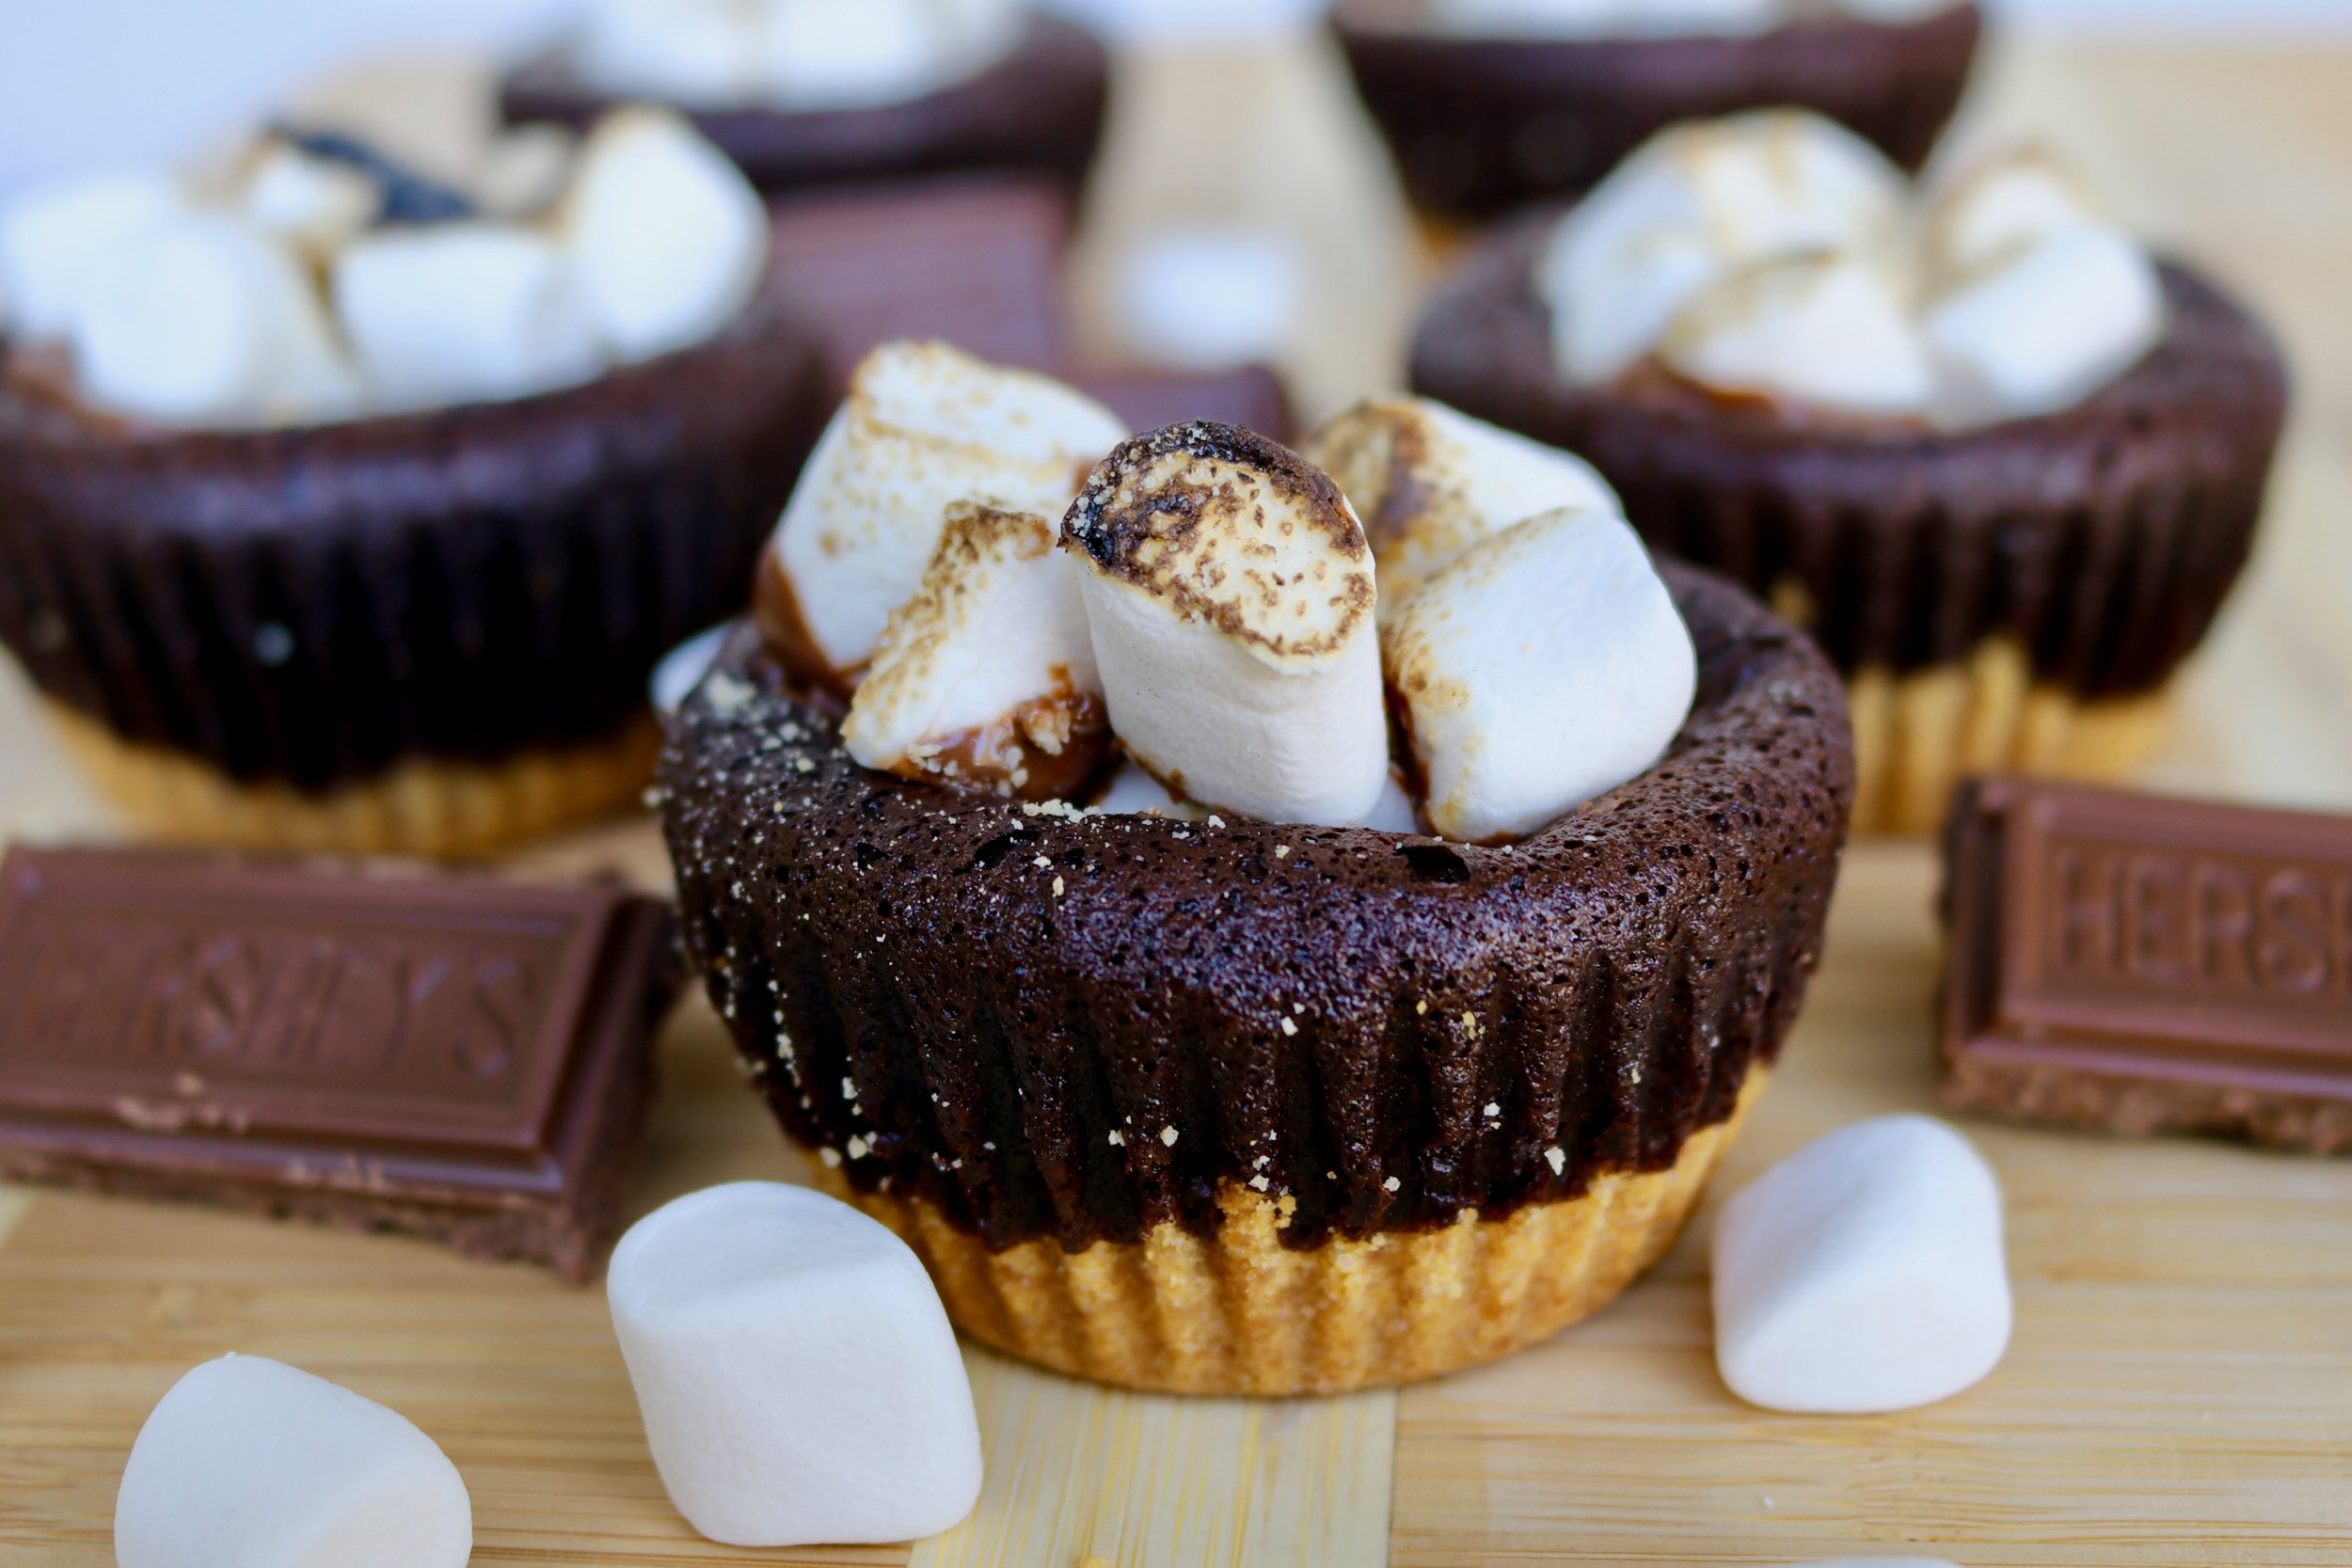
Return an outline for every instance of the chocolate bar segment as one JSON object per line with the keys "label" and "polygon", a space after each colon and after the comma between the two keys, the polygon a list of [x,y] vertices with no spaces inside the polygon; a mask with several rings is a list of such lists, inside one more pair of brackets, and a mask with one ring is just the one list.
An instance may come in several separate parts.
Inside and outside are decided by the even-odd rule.
{"label": "chocolate bar segment", "polygon": [[2136,1133],[2201,1132],[2320,1153],[2352,1151],[2352,818],[2213,804],[1994,778],[1963,788],[1950,830],[1947,912],[1952,941],[1944,1015],[1943,1100],[1954,1107]]}
{"label": "chocolate bar segment", "polygon": [[673,919],[664,904],[611,887],[531,887],[473,876],[267,865],[153,851],[16,849],[0,862],[0,1178],[62,1182],[105,1192],[210,1202],[363,1228],[418,1232],[477,1257],[538,1259],[578,1282],[589,1278],[618,1228],[627,1170],[642,1142],[653,1090],[652,1034],[679,983]]}

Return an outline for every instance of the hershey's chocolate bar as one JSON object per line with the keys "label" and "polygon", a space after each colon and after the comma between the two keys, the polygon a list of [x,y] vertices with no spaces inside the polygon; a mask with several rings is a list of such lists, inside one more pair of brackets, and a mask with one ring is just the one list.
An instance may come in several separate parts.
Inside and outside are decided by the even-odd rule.
{"label": "hershey's chocolate bar", "polygon": [[2352,818],[2238,807],[1994,778],[1963,788],[1950,831],[1947,906],[1952,945],[1944,1016],[1943,1098],[1954,1106],[2137,1133],[2195,1130],[2328,1153],[2352,1149]]}
{"label": "hershey's chocolate bar", "polygon": [[360,1227],[417,1231],[478,1256],[535,1258],[584,1280],[617,1230],[627,1169],[642,1140],[654,1084],[650,1035],[679,984],[667,906],[609,887],[538,887],[448,873],[326,871],[153,851],[14,849],[0,862],[0,1175],[151,1196],[203,1200]]}

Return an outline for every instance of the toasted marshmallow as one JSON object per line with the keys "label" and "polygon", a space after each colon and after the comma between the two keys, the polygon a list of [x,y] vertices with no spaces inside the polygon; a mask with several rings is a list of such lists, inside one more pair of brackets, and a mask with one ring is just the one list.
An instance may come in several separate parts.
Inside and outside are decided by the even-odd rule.
{"label": "toasted marshmallow", "polygon": [[1372,557],[1359,522],[1336,483],[1296,455],[1259,436],[1229,426],[1197,421],[1126,441],[1098,468],[1064,519],[1064,542],[1082,558],[1087,609],[1113,726],[1130,754],[1181,795],[1263,820],[1343,826],[1362,822],[1376,806],[1388,776],[1388,742],[1375,619],[1376,593]]}
{"label": "toasted marshmallow", "polygon": [[549,211],[563,198],[575,171],[580,139],[565,128],[546,122],[521,125],[498,135],[485,151],[473,179],[471,194],[479,209],[490,217],[518,220],[535,218]]}
{"label": "toasted marshmallow", "polygon": [[918,777],[950,778],[1028,800],[1062,799],[1077,794],[1099,771],[1109,742],[1077,565],[1057,547],[1058,525],[1041,515],[961,501],[948,507],[940,541],[915,594],[893,613],[841,731],[848,751],[862,766]]}
{"label": "toasted marshmallow", "polygon": [[1662,360],[1685,377],[1718,390],[1764,396],[1831,410],[1878,416],[1925,413],[1936,400],[1935,370],[1896,283],[1882,266],[1851,255],[1824,255],[1765,264],[1725,278],[1692,302],[1677,319],[1661,349]]}
{"label": "toasted marshmallow", "polygon": [[561,249],[549,239],[519,226],[465,221],[426,228],[378,230],[354,242],[340,256],[332,277],[336,307],[375,399],[385,408],[398,410],[523,397],[594,379],[606,365],[595,326]]}
{"label": "toasted marshmallow", "polygon": [[1933,195],[1926,214],[1926,251],[1930,268],[1938,278],[1954,282],[1973,278],[2053,233],[2097,222],[2090,198],[2072,173],[2042,152],[2023,150],[1974,167]]}
{"label": "toasted marshmallow", "polygon": [[95,405],[174,427],[230,429],[326,421],[347,417],[357,408],[357,386],[309,277],[289,251],[243,223],[217,214],[189,212],[152,224],[129,244],[96,262],[72,339],[80,393]]}
{"label": "toasted marshmallow", "polygon": [[152,174],[123,172],[60,179],[29,190],[0,212],[0,295],[8,300],[7,329],[24,339],[59,340],[71,337],[78,325],[81,304],[106,261],[125,248],[138,232],[185,212],[186,200],[169,181]]}
{"label": "toasted marshmallow", "polygon": [[1630,37],[1738,36],[1768,30],[1785,18],[1787,0],[1436,0],[1432,14],[1447,31],[1469,36],[1539,39],[1587,39]]}
{"label": "toasted marshmallow", "polygon": [[309,257],[326,258],[374,223],[383,206],[382,189],[375,181],[348,165],[311,156],[283,141],[272,137],[263,145],[246,176],[238,199],[247,220]]}
{"label": "toasted marshmallow", "polygon": [[753,297],[766,268],[770,241],[766,209],[739,169],[681,118],[665,110],[637,107],[609,114],[586,139],[561,225],[564,245],[592,317],[612,356],[627,362],[671,352],[707,340],[732,320]]}
{"label": "toasted marshmallow", "polygon": [[1987,1376],[2004,1354],[2011,1328],[2000,1190],[1992,1169],[1963,1136],[1941,1121],[1908,1114],[1867,1120],[1829,1134],[1780,1164],[1731,1198],[1718,1216],[1713,1245],[1712,1287],[1719,1370],[1735,1395],[1768,1409],[1811,1413],[1878,1413],[1910,1408],[1948,1398]]}
{"label": "toasted marshmallow", "polygon": [[991,366],[945,344],[899,342],[878,348],[856,370],[847,396],[813,452],[778,526],[775,553],[809,643],[803,677],[838,685],[866,665],[891,613],[914,594],[939,541],[949,503],[980,499],[1007,510],[1059,516],[1089,467],[1122,438],[1125,427],[1100,404],[1045,376]]}
{"label": "toasted marshmallow", "polygon": [[1931,306],[1924,322],[1925,340],[1945,379],[1947,409],[1957,423],[2030,417],[2071,406],[2143,358],[2164,336],[2167,317],[2163,284],[2153,261],[2133,238],[2109,229],[2087,226],[2059,230]]}
{"label": "toasted marshmallow", "polygon": [[1695,691],[1696,659],[1689,631],[1638,537],[1622,518],[1601,510],[1548,513],[1481,542],[1428,579],[1384,632],[1389,672],[1426,786],[1425,813],[1436,832],[1457,841],[1484,843],[1526,835],[1646,770],[1657,761],[1687,718]]}
{"label": "toasted marshmallow", "polygon": [[592,0],[572,52],[574,68],[590,87],[613,98],[655,98],[692,107],[719,107],[750,103],[759,99],[766,5],[743,0]]}
{"label": "toasted marshmallow", "polygon": [[1588,508],[1621,514],[1621,503],[1604,480],[1583,460],[1423,399],[1392,396],[1361,403],[1314,432],[1298,447],[1302,455],[1333,477],[1361,518],[1377,564],[1381,616],[1388,621],[1420,582],[1480,540],[1535,515],[1565,508]]}
{"label": "toasted marshmallow", "polygon": [[1900,173],[1871,146],[1832,120],[1798,111],[1774,110],[1670,129],[1645,145],[1590,194],[1562,223],[1538,263],[1536,284],[1553,311],[1554,353],[1564,373],[1581,383],[1610,380],[1655,348],[1683,307],[1719,277],[1767,261],[1819,252],[1878,246],[1898,229],[1906,188]]}

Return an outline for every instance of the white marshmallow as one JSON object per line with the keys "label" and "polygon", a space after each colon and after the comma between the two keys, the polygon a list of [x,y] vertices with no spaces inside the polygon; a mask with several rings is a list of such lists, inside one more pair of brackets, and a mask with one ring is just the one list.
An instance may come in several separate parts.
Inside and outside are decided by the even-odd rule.
{"label": "white marshmallow", "polygon": [[1150,362],[1204,372],[1250,362],[1280,359],[1289,347],[1307,288],[1307,269],[1295,238],[1275,229],[1170,227],[1134,240],[1122,261],[1118,282],[1120,325],[1129,347]]}
{"label": "white marshmallow", "polygon": [[1537,39],[1585,39],[1630,37],[1735,36],[1768,30],[1784,19],[1788,0],[1438,0],[1431,9],[1443,28],[1458,35]]}
{"label": "white marshmallow", "polygon": [[183,1377],[152,1410],[132,1449],[118,1496],[114,1531],[118,1568],[465,1568],[472,1544],[471,1501],[459,1473],[433,1441],[400,1415],[325,1380],[273,1360],[232,1354],[199,1366]]}
{"label": "white marshmallow", "polygon": [[1378,800],[1360,825],[1372,831],[1406,834],[1417,834],[1422,832],[1417,805],[1393,768]]}
{"label": "white marshmallow", "polygon": [[485,222],[461,222],[426,228],[383,230],[362,237],[341,253],[332,278],[337,309],[377,401],[388,409],[410,409],[524,397],[591,380],[605,368],[594,324],[562,253],[553,242],[531,229]]}
{"label": "white marshmallow", "polygon": [[1389,773],[1372,559],[1359,521],[1336,484],[1292,452],[1232,426],[1193,422],[1125,443],[1096,472],[1064,521],[1064,542],[1081,557],[1087,608],[1112,724],[1130,755],[1184,795],[1210,806],[1269,821],[1344,826],[1362,822],[1376,806]]}
{"label": "white marshmallow", "polygon": [[1688,305],[1670,329],[1661,350],[1662,360],[1687,378],[1721,391],[1764,396],[1829,410],[1880,416],[1925,413],[1936,398],[1935,370],[1899,292],[1883,268],[1851,255],[1824,255],[1767,264],[1726,277]]}
{"label": "white marshmallow", "polygon": [[991,366],[945,344],[900,342],[880,347],[857,369],[846,399],[818,443],[778,526],[777,552],[816,649],[834,671],[846,675],[865,666],[891,612],[914,593],[938,542],[948,504],[980,499],[1004,508],[1059,517],[1089,467],[1124,436],[1124,426],[1100,404],[1047,377]]}
{"label": "white marshmallow", "polygon": [[140,231],[186,212],[186,201],[169,180],[149,173],[119,172],[61,179],[26,191],[0,212],[0,293],[8,302],[8,330],[30,341],[66,339],[76,330],[94,276]]}
{"label": "white marshmallow", "polygon": [[2030,417],[2071,406],[2140,360],[2163,337],[2168,320],[2162,282],[2153,261],[2132,238],[2112,230],[2085,226],[2058,230],[1931,305],[1924,321],[1925,339],[1945,378],[1947,407],[1954,420],[1966,422]]}
{"label": "white marshmallow", "polygon": [[2023,150],[1976,166],[1933,195],[1927,209],[1925,243],[1930,267],[1939,278],[1957,281],[1974,277],[2055,232],[2097,222],[2088,197],[2072,173],[2042,153]]}
{"label": "white marshmallow", "polygon": [[1566,376],[1585,383],[1610,380],[1656,347],[1680,309],[1716,278],[1745,267],[1821,251],[1877,246],[1896,231],[1907,188],[1901,175],[1876,149],[1836,122],[1800,111],[1771,110],[1669,129],[1638,150],[1565,218],[1537,263],[1536,284],[1553,311],[1554,354]]}
{"label": "white marshmallow", "polygon": [[244,215],[257,227],[309,256],[326,258],[374,223],[382,208],[382,189],[366,174],[344,164],[309,155],[285,142],[274,138],[265,143],[246,176],[239,198]]}
{"label": "white marshmallow", "polygon": [[94,264],[73,337],[79,389],[92,404],[176,427],[230,429],[345,419],[357,408],[358,389],[309,276],[287,251],[241,222],[190,211],[160,221]]}
{"label": "white marshmallow", "polygon": [[1484,842],[1526,835],[1648,769],[1680,729],[1695,694],[1696,659],[1688,630],[1639,538],[1623,519],[1604,511],[1559,511],[1521,523],[1473,546],[1426,581],[1384,632],[1390,682],[1405,705],[1406,724],[1427,785],[1426,813],[1437,832],[1456,841]]}
{"label": "white marshmallow", "polygon": [[573,51],[573,66],[589,87],[614,98],[655,98],[692,107],[720,107],[752,103],[759,97],[765,5],[739,0],[592,0]]}
{"label": "white marshmallow", "polygon": [[1300,443],[1300,453],[1333,477],[1361,517],[1377,563],[1381,618],[1391,619],[1419,583],[1479,540],[1532,516],[1565,508],[1589,508],[1622,515],[1621,503],[1607,483],[1582,459],[1471,418],[1426,399],[1395,397],[1369,400],[1331,420]]}
{"label": "white marshmallow", "polygon": [[933,92],[972,72],[985,61],[973,51],[977,39],[966,35],[971,20],[953,14],[937,0],[771,0],[762,35],[761,88],[771,102],[797,110],[861,108],[903,102]]}
{"label": "white marshmallow", "polygon": [[472,181],[472,195],[478,209],[488,216],[508,219],[532,219],[546,214],[562,199],[575,172],[580,141],[570,131],[553,124],[532,122],[497,135],[485,151]]}
{"label": "white marshmallow", "polygon": [[1940,1401],[1975,1385],[1998,1364],[2011,1331],[2011,1306],[2003,1248],[2002,1199],[1994,1175],[1968,1141],[1947,1124],[1920,1116],[1894,1116],[1855,1124],[1823,1137],[1765,1174],[1724,1205],[1712,1243],[1717,1362],[1725,1382],[1740,1398],[1766,1408],[1804,1413],[1874,1413],[1905,1409]]}
{"label": "white marshmallow", "polygon": [[586,138],[562,220],[564,245],[592,317],[613,356],[626,362],[658,356],[706,341],[737,316],[757,291],[769,257],[770,232],[765,206],[739,169],[681,118],[665,110],[637,107],[609,114]]}
{"label": "white marshmallow", "polygon": [[972,1510],[981,1483],[981,1451],[970,1386],[948,1320],[920,1262],[885,1227],[817,1192],[771,1183],[743,1182],[707,1189],[673,1202],[633,1226],[613,1253],[607,1287],[615,1328],[660,1476],[675,1504],[695,1530],[723,1544],[752,1547],[902,1542],[946,1530]]}
{"label": "white marshmallow", "polygon": [[1208,815],[1205,809],[1174,796],[1163,784],[1132,761],[1121,761],[1100,798],[1088,810],[1091,816],[1149,816],[1197,821]]}
{"label": "white marshmallow", "polygon": [[840,732],[850,755],[864,767],[909,773],[951,775],[1004,793],[1030,797],[1033,767],[1044,796],[1067,770],[1091,776],[1109,738],[1101,722],[1101,690],[1076,563],[1057,546],[1057,520],[961,501],[948,507],[939,544],[915,594],[893,613]]}
{"label": "white marshmallow", "polygon": [[712,670],[733,627],[727,623],[706,629],[670,650],[657,664],[648,681],[649,703],[657,716],[666,722],[675,716]]}

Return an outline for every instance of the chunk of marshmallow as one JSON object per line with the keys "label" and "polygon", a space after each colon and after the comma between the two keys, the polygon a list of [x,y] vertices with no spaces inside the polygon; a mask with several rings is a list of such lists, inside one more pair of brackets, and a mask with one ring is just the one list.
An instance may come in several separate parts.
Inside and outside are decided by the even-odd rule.
{"label": "chunk of marshmallow", "polygon": [[1362,519],[1377,565],[1382,618],[1391,620],[1418,584],[1479,540],[1537,515],[1565,508],[1587,508],[1621,514],[1621,503],[1604,480],[1583,460],[1421,398],[1394,397],[1370,400],[1337,417],[1301,442],[1300,454],[1333,476]]}
{"label": "chunk of marshmallow", "polygon": [[626,362],[691,346],[715,335],[755,296],[766,269],[771,236],[765,206],[739,169],[681,118],[666,110],[633,106],[607,116],[585,140],[562,222],[564,245],[592,317],[613,356]]}
{"label": "chunk of marshmallow", "polygon": [[28,340],[63,340],[74,333],[93,277],[141,231],[185,212],[187,204],[179,190],[164,177],[146,173],[119,172],[61,179],[33,187],[0,211],[0,293],[8,300],[8,330]]}
{"label": "chunk of marshmallow", "polygon": [[486,150],[473,178],[471,193],[478,208],[490,217],[509,219],[533,219],[551,210],[565,194],[576,168],[580,138],[564,127],[548,123],[520,125],[497,136]]}
{"label": "chunk of marshmallow", "polygon": [[93,404],[168,426],[231,429],[275,424],[326,422],[356,411],[358,388],[308,274],[284,248],[239,221],[211,214],[186,211],[142,230],[136,241],[95,261],[72,340],[80,391]]}
{"label": "chunk of marshmallow", "polygon": [[462,222],[424,228],[383,230],[362,237],[341,253],[332,278],[337,309],[377,401],[389,409],[408,409],[524,397],[594,379],[606,365],[593,320],[562,252],[550,239],[523,227],[485,222]]}
{"label": "chunk of marshmallow", "polygon": [[862,766],[916,776],[949,776],[1027,800],[1060,799],[1076,792],[1097,773],[1110,737],[1102,719],[1101,688],[1075,562],[1057,548],[1058,523],[972,501],[949,506],[940,542],[916,593],[892,615],[841,730],[846,748]]}
{"label": "chunk of marshmallow", "polygon": [[1924,320],[1925,340],[1944,377],[1951,417],[1964,422],[2030,417],[2069,407],[2109,382],[2146,356],[2165,335],[2167,313],[2162,279],[2146,251],[2129,235],[2101,227],[2062,228],[1931,305]]}
{"label": "chunk of marshmallow", "polygon": [[1112,724],[1130,754],[1180,793],[1205,804],[1265,820],[1341,826],[1361,823],[1377,805],[1389,770],[1372,557],[1358,518],[1334,482],[1293,452],[1237,427],[1197,421],[1127,441],[1098,468],[1064,520],[1064,542],[1083,558],[1086,603]]}
{"label": "chunk of marshmallow", "polygon": [[1936,401],[1935,369],[1896,282],[1881,265],[1852,255],[1823,255],[1771,263],[1728,277],[1692,301],[1676,320],[1662,346],[1662,360],[1683,376],[1718,390],[1764,396],[1829,410],[1873,416],[1925,414]]}
{"label": "chunk of marshmallow", "polygon": [[1290,347],[1308,285],[1306,261],[1292,235],[1268,228],[1195,226],[1167,227],[1133,240],[1120,264],[1117,287],[1120,325],[1128,346],[1149,362],[1205,373],[1246,363],[1279,359]]}
{"label": "chunk of marshmallow", "polygon": [[574,68],[589,87],[613,98],[654,98],[694,107],[720,107],[751,103],[759,98],[765,6],[736,0],[591,0],[572,52]]}
{"label": "chunk of marshmallow", "polygon": [[1133,762],[1121,760],[1100,798],[1088,810],[1091,816],[1149,816],[1197,821],[1208,815],[1205,810],[1172,794],[1166,785]]}
{"label": "chunk of marshmallow", "polygon": [[2088,196],[2074,175],[2046,154],[2024,149],[1973,167],[1933,194],[1927,206],[1924,241],[1931,268],[1940,279],[1961,280],[1976,276],[2056,232],[2098,222]]}
{"label": "chunk of marshmallow", "polygon": [[855,372],[847,398],[823,433],[778,524],[777,554],[817,657],[844,676],[865,666],[891,613],[914,593],[938,543],[950,502],[978,499],[1009,510],[1060,516],[1089,468],[1123,437],[1125,426],[1095,401],[1044,376],[991,366],[945,344],[899,342],[877,348]]}
{"label": "chunk of marshmallow", "polygon": [[1553,312],[1554,353],[1565,374],[1582,383],[1609,380],[1654,349],[1682,308],[1719,277],[1757,264],[1820,252],[1877,247],[1899,229],[1907,188],[1901,173],[1873,147],[1834,121],[1797,110],[1769,110],[1666,130],[1638,150],[1564,219],[1538,261],[1535,282]]}
{"label": "chunk of marshmallow", "polygon": [[1724,1205],[1713,1241],[1713,1291],[1718,1364],[1725,1383],[1741,1398],[1765,1408],[1807,1413],[1883,1413],[1934,1402],[1969,1387],[1993,1370],[2007,1348],[2012,1307],[2004,1257],[2001,1195],[1994,1173],[1964,1137],[1941,1121],[1908,1114],[1866,1121],[1829,1134],[1770,1170]]}
{"label": "chunk of marshmallow", "polygon": [[947,1529],[975,1506],[981,1480],[981,1452],[971,1389],[954,1336],[932,1285],[914,1253],[883,1226],[818,1193],[774,1183],[745,1182],[709,1188],[673,1202],[633,1226],[613,1252],[607,1287],[615,1327],[659,1471],[675,1504],[695,1530],[723,1544],[755,1547],[902,1542]]}
{"label": "chunk of marshmallow", "polygon": [[1529,519],[1475,546],[1428,579],[1384,632],[1390,682],[1404,705],[1406,721],[1427,788],[1425,812],[1435,831],[1449,839],[1477,843],[1523,836],[1642,773],[1658,760],[1686,720],[1695,693],[1696,659],[1690,633],[1641,541],[1623,519],[1606,511],[1571,509]]}
{"label": "chunk of marshmallow", "polygon": [[199,1366],[182,1378],[154,1407],[134,1444],[119,1490],[114,1530],[118,1568],[465,1568],[473,1544],[470,1500],[459,1473],[435,1443],[401,1415],[335,1385],[274,1360],[231,1354]]}
{"label": "chunk of marshmallow", "polygon": [[933,92],[975,70],[982,61],[974,57],[963,31],[935,0],[771,0],[762,31],[759,81],[769,101],[795,110],[865,108],[903,102]]}
{"label": "chunk of marshmallow", "polygon": [[367,229],[379,216],[383,204],[382,189],[375,180],[349,165],[311,156],[282,140],[272,138],[264,144],[245,178],[238,198],[244,214],[254,225],[307,255],[324,259]]}

